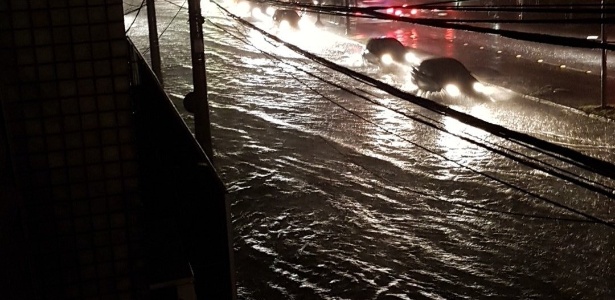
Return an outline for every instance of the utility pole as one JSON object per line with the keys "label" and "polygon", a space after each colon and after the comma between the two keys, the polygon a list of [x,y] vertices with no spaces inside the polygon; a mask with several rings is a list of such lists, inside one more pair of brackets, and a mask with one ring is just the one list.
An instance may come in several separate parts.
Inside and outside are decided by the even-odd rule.
{"label": "utility pole", "polygon": [[317,19],[315,23],[316,26],[318,27],[322,27],[323,25],[322,20],[321,22],[320,5],[320,1],[318,0],[314,0],[313,3],[318,6]]}
{"label": "utility pole", "polygon": [[601,42],[602,46],[601,51],[601,108],[607,108],[607,57],[606,46],[607,42],[605,28],[604,0],[601,0]]}
{"label": "utility pole", "polygon": [[201,13],[200,0],[188,0],[189,10],[189,18],[191,42],[191,53],[194,91],[193,96],[195,103],[195,134],[197,140],[211,161],[213,161],[213,154],[211,138],[209,112],[207,97],[207,87],[205,65],[205,60],[203,34],[203,27],[204,19]]}
{"label": "utility pole", "polygon": [[345,4],[346,7],[348,12],[346,15],[345,21],[346,29],[346,34],[349,34],[350,32],[350,0],[344,0]]}
{"label": "utility pole", "polygon": [[163,80],[161,70],[161,62],[157,29],[157,25],[155,7],[154,0],[147,0],[147,5],[148,27],[149,31],[150,51],[150,56],[151,60],[152,68],[161,85],[163,84]]}

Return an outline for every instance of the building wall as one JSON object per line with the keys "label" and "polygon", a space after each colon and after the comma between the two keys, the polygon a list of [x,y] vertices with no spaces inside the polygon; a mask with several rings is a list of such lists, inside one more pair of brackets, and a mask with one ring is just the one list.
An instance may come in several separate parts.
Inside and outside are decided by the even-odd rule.
{"label": "building wall", "polygon": [[146,287],[140,276],[143,265],[140,246],[139,210],[140,204],[138,189],[136,151],[129,84],[128,46],[125,39],[122,0],[2,0],[0,4],[0,129],[0,226],[0,268],[2,299],[87,299],[98,297],[105,299],[133,299],[146,297]]}

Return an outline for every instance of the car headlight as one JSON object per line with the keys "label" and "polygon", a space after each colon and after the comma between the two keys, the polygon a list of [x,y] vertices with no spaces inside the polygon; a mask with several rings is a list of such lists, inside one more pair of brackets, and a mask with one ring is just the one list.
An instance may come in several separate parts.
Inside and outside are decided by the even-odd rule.
{"label": "car headlight", "polygon": [[473,85],[474,92],[475,91],[479,93],[485,93],[486,89],[484,85],[482,83],[478,82],[474,82]]}
{"label": "car headlight", "polygon": [[461,93],[460,89],[455,85],[453,84],[449,84],[445,86],[445,91],[451,96],[456,97],[460,95]]}
{"label": "car headlight", "polygon": [[309,29],[314,27],[314,25],[311,21],[306,18],[301,18],[298,23],[299,29],[304,30]]}
{"label": "car headlight", "polygon": [[290,27],[290,23],[286,20],[282,20],[279,25],[279,28],[282,30],[289,30],[291,26]]}
{"label": "car headlight", "polygon": [[237,9],[240,13],[248,13],[250,11],[250,7],[251,7],[249,3],[244,1],[239,3],[238,2]]}
{"label": "car headlight", "polygon": [[414,63],[418,60],[415,54],[410,52],[407,52],[405,55],[405,60],[410,63]]}
{"label": "car headlight", "polygon": [[261,18],[263,14],[262,13],[261,9],[258,7],[254,7],[251,12],[252,16],[253,17],[257,18]]}
{"label": "car headlight", "polygon": [[393,61],[393,59],[391,55],[389,54],[384,54],[381,56],[381,60],[383,64],[388,65],[392,63]]}
{"label": "car headlight", "polygon": [[266,12],[267,15],[272,16],[273,16],[274,12],[275,14],[276,9],[273,7],[268,7],[265,12]]}

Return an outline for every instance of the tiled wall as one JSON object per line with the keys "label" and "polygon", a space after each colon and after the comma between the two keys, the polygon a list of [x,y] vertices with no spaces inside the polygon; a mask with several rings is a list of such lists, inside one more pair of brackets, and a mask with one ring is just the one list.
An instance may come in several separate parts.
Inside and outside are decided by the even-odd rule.
{"label": "tiled wall", "polygon": [[40,299],[88,299],[95,296],[107,299],[133,299],[142,297],[143,285],[138,279],[141,266],[138,219],[139,205],[136,153],[129,88],[129,66],[121,0],[1,0],[0,5],[0,78],[2,83],[0,97],[7,137],[0,142],[9,151],[11,160],[0,168],[11,168],[17,190],[12,197],[0,198],[0,202],[15,208],[19,215],[12,232],[3,232],[3,243],[22,239],[26,250],[22,257],[24,264],[11,266],[20,274],[29,278],[30,289],[15,294]]}

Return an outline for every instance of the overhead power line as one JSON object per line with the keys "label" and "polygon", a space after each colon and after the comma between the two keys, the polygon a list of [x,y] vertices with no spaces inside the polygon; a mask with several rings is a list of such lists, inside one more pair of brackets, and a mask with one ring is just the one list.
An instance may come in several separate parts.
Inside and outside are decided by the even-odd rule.
{"label": "overhead power line", "polygon": [[[179,7],[176,13],[175,14],[165,27],[158,36],[159,39],[163,36],[168,29],[173,23],[176,19],[179,14],[182,10],[187,9],[188,8],[183,6],[186,4],[187,0],[184,0],[183,4],[182,5],[178,5],[168,0],[165,0],[165,2],[167,2],[176,6]],[[143,54],[146,54],[150,49],[150,47],[147,47],[143,52]]]}
{"label": "overhead power line", "polygon": [[[582,216],[593,222],[602,224],[615,229],[615,224],[606,221],[579,210],[560,203],[502,180],[496,177],[462,164],[414,142],[410,141],[396,133],[389,130],[374,122],[369,120],[328,97],[302,81],[292,74],[289,75],[312,91],[318,94],[335,105],[366,122],[375,126],[386,132],[395,136],[429,153],[467,169],[472,172],[488,178],[506,186],[520,191],[523,193],[547,203]],[[261,52],[269,58],[292,67],[302,72],[327,84],[334,86],[361,98],[367,99],[370,102],[390,110],[391,109],[376,102],[349,89],[295,65],[284,61],[273,55],[258,48],[245,39],[236,36],[230,33],[216,24],[210,21],[215,26],[226,33]],[[425,121],[394,110],[404,116],[419,122],[435,129],[440,130],[474,144],[485,147],[485,145],[438,127]],[[552,219],[561,219],[545,216],[524,215],[530,217]],[[578,219],[565,219],[571,221],[583,221]],[[470,206],[475,209],[482,209],[479,207]],[[500,150],[494,152],[502,154]],[[487,149],[493,151],[492,147]],[[510,156],[504,155],[506,157],[511,158]],[[288,73],[289,72],[283,69],[282,70]]]}
{"label": "overhead power line", "polygon": [[127,33],[129,32],[136,21],[143,7],[145,7],[146,0],[144,0],[140,3],[142,4],[136,9],[136,13],[137,12],[128,28],[126,29],[125,33]]}
{"label": "overhead power line", "polygon": [[[524,24],[537,23],[548,23],[554,21],[545,19],[540,22],[533,20],[531,22],[520,20],[474,20],[417,18],[392,15],[380,12],[372,8],[368,7],[318,6],[311,4],[291,3],[278,1],[260,0],[253,1],[254,2],[273,5],[281,7],[296,8],[315,13],[361,18],[398,21],[440,28],[461,30],[481,33],[498,35],[512,39],[547,44],[579,48],[615,50],[615,45],[610,44],[597,40],[590,40],[583,38],[567,37],[548,34],[525,32],[503,29],[499,29],[469,25],[471,23],[519,23]],[[584,19],[578,22],[589,22],[593,24],[599,24],[604,23],[615,24],[615,18],[596,18]],[[570,20],[559,20],[553,24],[570,24],[575,21]]]}
{"label": "overhead power line", "polygon": [[494,124],[455,110],[445,105],[426,99],[415,96],[390,85],[384,83],[365,75],[308,52],[292,44],[286,42],[273,35],[234,15],[220,5],[219,7],[232,17],[238,21],[266,35],[270,38],[278,42],[283,44],[290,49],[310,59],[331,69],[347,75],[356,80],[373,86],[392,95],[442,115],[448,116],[468,125],[479,128],[496,136],[512,141],[530,148],[536,148],[561,158],[576,162],[578,166],[595,173],[609,178],[615,180],[615,165],[611,163],[586,155],[575,150],[564,147],[532,136],[527,134],[511,130],[500,125]]}

